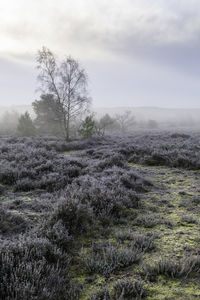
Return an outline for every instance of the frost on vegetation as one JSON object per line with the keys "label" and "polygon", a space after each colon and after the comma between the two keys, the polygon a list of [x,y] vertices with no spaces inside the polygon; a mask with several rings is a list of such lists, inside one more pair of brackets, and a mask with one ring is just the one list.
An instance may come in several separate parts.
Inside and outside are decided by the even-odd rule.
{"label": "frost on vegetation", "polygon": [[[161,134],[157,133],[153,135],[143,135],[124,137],[112,137],[96,138],[68,143],[58,138],[49,137],[37,138],[6,138],[0,139],[0,201],[0,231],[1,235],[0,256],[0,299],[48,299],[79,300],[82,286],[70,278],[70,271],[77,258],[77,249],[80,245],[83,237],[89,237],[93,233],[97,236],[109,229],[109,225],[119,224],[129,213],[138,230],[139,226],[150,228],[162,224],[169,226],[173,225],[167,220],[149,213],[142,214],[136,218],[138,210],[142,209],[141,200],[146,192],[156,188],[137,167],[131,166],[127,162],[200,170],[200,148],[199,135]],[[156,247],[154,235],[145,233],[136,233],[130,230],[124,231],[115,232],[114,239],[118,244],[103,245],[98,249],[91,249],[91,256],[87,255],[79,265],[86,268],[86,272],[108,276],[125,268],[139,262],[143,255],[145,256]],[[179,261],[164,259],[150,266],[145,266],[145,274],[149,274],[149,278],[159,275],[163,275],[175,278],[187,277],[194,272],[199,272],[199,259],[196,255]],[[146,292],[143,286],[143,282],[123,279],[114,285],[112,291],[103,290],[95,294],[92,299],[132,299],[145,296]],[[20,210],[33,212],[38,212],[39,216],[34,224],[20,214]],[[181,222],[194,223],[196,219],[185,215]],[[78,150],[80,155],[66,156],[62,152]],[[32,195],[30,201],[23,200],[23,193]],[[191,200],[198,205],[199,201],[197,197]],[[3,201],[8,197],[9,201]],[[107,227],[104,231],[105,223]]]}
{"label": "frost on vegetation", "polygon": [[81,287],[77,284],[75,285],[70,279],[67,270],[70,263],[70,257],[47,239],[45,238],[34,236],[28,237],[22,236],[16,240],[2,242],[0,248],[0,298],[3,299],[50,299],[78,299]]}
{"label": "frost on vegetation", "polygon": [[119,279],[114,285],[112,293],[108,290],[101,290],[99,291],[90,298],[88,299],[91,300],[116,300],[141,299],[146,297],[147,296],[147,292],[142,281],[138,279],[137,280],[133,279],[133,280],[126,278],[122,278],[124,279]]}
{"label": "frost on vegetation", "polygon": [[10,235],[14,233],[18,233],[23,232],[27,229],[28,225],[27,222],[20,214],[12,213],[0,207],[0,235]]}
{"label": "frost on vegetation", "polygon": [[[151,188],[151,183],[130,168],[126,162],[125,156],[114,149],[110,151],[97,151],[96,157],[92,157],[97,147],[103,148],[107,141],[96,139],[71,143],[66,143],[58,139],[50,138],[9,138],[0,140],[0,167],[1,197],[11,197],[8,203],[1,204],[1,210],[0,229],[4,239],[0,247],[0,299],[7,299],[57,299],[80,299],[81,285],[71,279],[69,270],[73,261],[74,247],[78,236],[91,232],[95,227],[97,231],[99,224],[115,221],[123,217],[124,210],[131,209],[138,209],[140,205],[140,194]],[[96,255],[86,263],[88,269],[95,269],[96,273],[109,274],[117,270],[128,266],[139,261],[142,254],[140,250],[135,247],[129,248],[114,248],[110,246],[103,249],[96,260]],[[8,209],[37,211],[41,214],[34,226],[18,214],[13,213]],[[65,157],[62,152],[72,150],[82,150],[82,157]],[[31,201],[23,201],[23,196],[14,195],[31,195]],[[6,235],[13,232],[13,238],[5,239]],[[105,257],[101,256],[103,250]],[[90,154],[86,153],[90,148]]]}
{"label": "frost on vegetation", "polygon": [[200,270],[200,257],[195,255],[190,255],[178,260],[175,258],[168,258],[162,257],[159,261],[154,263],[154,265],[145,265],[143,269],[144,270],[144,274],[149,276],[151,278],[154,276],[160,275],[164,275],[168,277],[175,278],[187,278],[191,273],[196,272],[198,273]]}
{"label": "frost on vegetation", "polygon": [[133,249],[129,248],[119,248],[119,249],[111,245],[107,245],[107,246],[100,248],[96,251],[94,247],[93,249],[92,247],[90,256],[85,258],[84,259],[85,266],[88,273],[97,273],[102,274],[107,276],[122,268],[124,268],[139,262],[143,254],[140,249],[136,248]]}
{"label": "frost on vegetation", "polygon": [[114,287],[114,290],[116,299],[138,299],[145,298],[147,294],[147,292],[142,281],[140,280],[134,280],[126,279],[126,278],[117,281]]}

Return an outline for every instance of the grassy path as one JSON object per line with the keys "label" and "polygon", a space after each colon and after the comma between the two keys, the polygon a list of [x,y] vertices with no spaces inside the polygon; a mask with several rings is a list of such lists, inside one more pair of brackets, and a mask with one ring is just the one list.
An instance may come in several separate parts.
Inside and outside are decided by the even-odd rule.
{"label": "grassy path", "polygon": [[[186,171],[161,167],[148,167],[133,165],[141,171],[153,181],[156,187],[155,191],[148,193],[144,200],[145,211],[150,210],[158,220],[166,219],[166,224],[158,224],[151,229],[154,233],[158,234],[157,246],[156,251],[144,257],[144,262],[151,263],[155,262],[162,257],[167,257],[173,259],[181,258],[193,254],[200,255],[200,173],[195,171]],[[149,289],[151,295],[146,299],[200,299],[200,290],[199,286],[200,280],[200,276],[184,280],[173,280],[161,275],[156,284],[151,284]],[[145,230],[144,226],[139,228]]]}
{"label": "grassy path", "polygon": [[[155,186],[153,190],[146,193],[142,200],[142,204],[140,208],[133,211],[129,211],[125,220],[108,228],[101,234],[90,236],[86,236],[80,240],[81,246],[81,252],[78,253],[72,273],[75,279],[82,283],[84,288],[82,295],[80,299],[84,300],[88,299],[99,290],[106,288],[113,294],[113,287],[116,283],[118,279],[127,279],[134,280],[141,276],[141,272],[145,264],[152,265],[156,265],[163,257],[175,261],[193,254],[200,255],[200,173],[196,171],[186,171],[162,167],[154,167],[132,164],[132,167],[137,170],[153,182]],[[142,257],[140,262],[121,269],[114,272],[108,276],[94,272],[89,274],[85,268],[83,262],[83,257],[90,257],[90,253],[91,245],[101,245],[107,242],[117,248],[126,247],[134,234],[154,234],[155,238],[155,249],[146,252]],[[174,299],[200,299],[200,275],[195,273],[187,278],[174,279],[164,275],[157,276],[152,280],[142,277],[147,293],[146,299],[152,300],[161,299],[169,300]],[[121,234],[124,238],[119,238]],[[126,298],[129,299],[137,299],[135,298]]]}

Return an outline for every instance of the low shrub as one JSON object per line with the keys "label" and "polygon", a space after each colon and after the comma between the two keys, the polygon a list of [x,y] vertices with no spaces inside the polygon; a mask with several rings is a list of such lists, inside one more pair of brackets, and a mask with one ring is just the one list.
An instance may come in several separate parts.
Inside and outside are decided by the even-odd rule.
{"label": "low shrub", "polygon": [[146,252],[154,250],[156,246],[155,245],[154,240],[156,237],[155,235],[150,233],[151,234],[146,234],[140,233],[142,234],[137,234],[133,236],[133,240],[131,244],[131,249],[138,249],[142,252]]}
{"label": "low shrub", "polygon": [[53,244],[66,251],[70,251],[72,247],[73,242],[73,238],[69,233],[64,224],[62,219],[59,219],[56,223],[51,226],[50,227],[48,221],[43,228],[43,231],[45,235]]}
{"label": "low shrub", "polygon": [[87,231],[92,223],[93,217],[93,211],[89,204],[87,203],[83,203],[79,200],[74,197],[73,198],[69,198],[61,200],[54,212],[53,212],[49,222],[50,226],[55,228],[56,224],[59,224],[56,222],[62,222],[62,224],[67,231],[69,235],[77,235]]}
{"label": "low shrub", "polygon": [[132,230],[128,229],[124,230],[120,230],[115,233],[115,236],[116,240],[123,242],[123,241],[128,240],[133,240],[134,238],[134,232]]}
{"label": "low shrub", "polygon": [[9,212],[2,208],[0,208],[0,233],[4,235],[7,234],[17,233],[21,233],[25,231],[28,227],[28,224],[26,220],[20,214],[14,213]]}
{"label": "low shrub", "polygon": [[142,281],[136,280],[125,279],[121,279],[117,281],[114,287],[114,291],[115,299],[140,299],[146,297],[147,293],[147,292]]}
{"label": "low shrub", "polygon": [[69,266],[70,260],[69,256],[60,251],[57,247],[52,244],[45,238],[38,238],[34,236],[30,238],[21,237],[17,240],[12,241],[6,241],[0,245],[0,298],[5,300],[14,299],[18,300],[25,299],[52,299],[50,300],[59,299],[64,300],[69,299],[71,300],[78,299],[80,294],[80,287],[77,283],[73,284],[70,279],[67,270]]}
{"label": "low shrub", "polygon": [[182,217],[180,221],[182,223],[199,224],[198,223],[198,221],[191,215],[186,215]]}
{"label": "low shrub", "polygon": [[186,278],[193,272],[199,272],[200,270],[200,257],[191,255],[192,256],[186,257],[185,257],[177,261],[175,259],[163,258],[152,266],[150,265],[145,265],[144,268],[144,273],[145,275],[149,275],[150,277],[160,275],[164,275],[168,277],[175,278]]}
{"label": "low shrub", "polygon": [[152,228],[157,225],[159,224],[163,224],[164,219],[158,218],[154,215],[152,214],[147,214],[145,215],[141,215],[137,217],[136,222],[137,225],[146,227],[147,228]]}
{"label": "low shrub", "polygon": [[133,250],[126,248],[122,248],[118,249],[113,246],[109,245],[107,246],[102,248],[101,251],[95,252],[93,250],[89,258],[88,257],[84,259],[85,267],[86,265],[86,270],[90,273],[97,273],[105,275],[109,275],[119,269],[127,267],[133,264],[138,262],[141,258],[142,254],[139,250],[135,249]]}

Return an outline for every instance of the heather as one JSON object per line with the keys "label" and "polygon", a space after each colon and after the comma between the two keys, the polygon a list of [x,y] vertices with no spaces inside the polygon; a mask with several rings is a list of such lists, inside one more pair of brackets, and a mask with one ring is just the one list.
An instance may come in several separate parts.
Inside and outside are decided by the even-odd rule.
{"label": "heather", "polygon": [[[200,135],[196,133],[149,132],[145,133],[136,132],[128,136],[97,137],[69,142],[53,137],[9,137],[0,139],[0,236],[1,240],[0,251],[0,299],[104,299],[165,299],[163,295],[170,291],[170,299],[183,299],[191,296],[198,297],[199,261],[200,248],[199,244],[200,204],[198,187],[200,163]],[[175,294],[169,286],[175,286],[179,292],[182,286],[184,291],[182,295]],[[165,287],[165,293],[161,289]]]}

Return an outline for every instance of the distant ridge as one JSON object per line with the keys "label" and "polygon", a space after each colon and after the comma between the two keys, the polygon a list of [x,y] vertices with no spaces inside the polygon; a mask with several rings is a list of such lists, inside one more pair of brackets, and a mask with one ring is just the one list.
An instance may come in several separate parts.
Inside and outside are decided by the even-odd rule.
{"label": "distant ridge", "polygon": [[189,109],[181,108],[171,108],[149,107],[111,107],[107,108],[103,107],[98,107],[94,108],[95,113],[96,111],[97,116],[101,116],[107,113],[113,116],[117,114],[120,114],[126,111],[126,110],[130,110],[138,121],[148,121],[149,119],[153,119],[159,122],[176,122],[187,121],[192,122],[192,121],[196,122],[200,122],[200,108],[195,109],[193,108]]}
{"label": "distant ridge", "polygon": [[[188,123],[192,124],[193,122],[200,123],[200,108],[192,108],[188,109],[184,108],[166,108],[150,106],[146,107],[147,106],[135,107],[125,106],[119,107],[92,107],[92,111],[94,111],[97,117],[101,117],[107,113],[113,117],[118,114],[122,114],[127,110],[131,111],[135,118],[138,122],[142,121],[155,120],[160,123],[167,123],[165,122],[172,123]],[[19,113],[19,114],[23,113],[27,110],[32,116],[34,113],[31,105],[17,105],[15,106],[0,106],[0,118],[7,110],[8,112],[15,111]]]}

